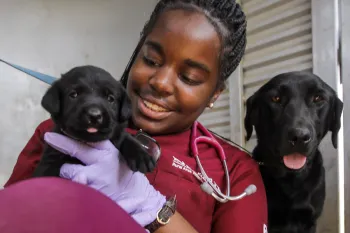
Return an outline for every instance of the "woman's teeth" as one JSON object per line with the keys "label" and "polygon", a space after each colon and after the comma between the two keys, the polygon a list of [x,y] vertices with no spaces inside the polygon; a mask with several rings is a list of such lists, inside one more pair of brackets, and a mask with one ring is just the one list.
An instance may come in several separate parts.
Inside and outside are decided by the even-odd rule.
{"label": "woman's teeth", "polygon": [[143,100],[143,102],[147,108],[148,108],[154,111],[159,112],[168,112],[168,110],[160,106],[149,102],[145,100]]}

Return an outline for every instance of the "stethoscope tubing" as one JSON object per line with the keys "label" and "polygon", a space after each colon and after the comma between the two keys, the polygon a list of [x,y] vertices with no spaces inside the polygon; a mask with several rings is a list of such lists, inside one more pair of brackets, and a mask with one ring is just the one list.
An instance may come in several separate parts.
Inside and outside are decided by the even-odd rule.
{"label": "stethoscope tubing", "polygon": [[[231,188],[230,183],[230,179],[227,165],[226,158],[223,148],[210,132],[206,129],[200,123],[196,121],[193,126],[191,138],[191,147],[192,153],[195,159],[199,168],[202,178],[200,178],[197,173],[195,176],[202,183],[200,186],[202,190],[210,195],[218,201],[222,203],[225,203],[229,201],[233,201],[241,199],[244,197],[253,193],[257,190],[255,185],[249,185],[244,191],[244,192],[237,196],[230,196],[230,192]],[[226,194],[222,194],[220,187],[208,176],[203,167],[200,161],[199,156],[198,149],[197,145],[200,143],[205,143],[210,145],[214,147],[217,152],[220,159],[223,165],[225,175],[226,179]],[[197,137],[196,132],[198,128],[204,135]]]}

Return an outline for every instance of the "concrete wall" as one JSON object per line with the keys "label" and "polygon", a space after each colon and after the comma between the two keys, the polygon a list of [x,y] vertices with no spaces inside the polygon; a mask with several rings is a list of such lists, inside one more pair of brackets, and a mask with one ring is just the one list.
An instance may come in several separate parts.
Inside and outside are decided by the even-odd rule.
{"label": "concrete wall", "polygon": [[[97,1],[91,0],[56,1],[38,0],[25,1],[17,0],[0,0],[0,58],[37,71],[57,76],[76,65],[91,64],[103,67],[109,71],[118,79],[123,71],[139,38],[139,34],[154,5],[155,0],[101,0]],[[40,106],[40,101],[45,91],[49,86],[0,62],[0,106],[1,111],[0,132],[0,188],[5,183],[11,172],[19,154],[39,123],[49,117]]]}

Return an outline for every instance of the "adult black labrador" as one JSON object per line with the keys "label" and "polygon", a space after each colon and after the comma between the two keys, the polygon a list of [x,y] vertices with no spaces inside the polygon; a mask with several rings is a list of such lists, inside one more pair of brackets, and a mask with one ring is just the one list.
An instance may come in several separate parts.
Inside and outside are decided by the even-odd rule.
{"label": "adult black labrador", "polygon": [[341,115],[343,107],[343,103],[337,96],[336,92],[316,75],[306,72],[289,72],[277,75],[264,85],[247,100],[247,108],[245,120],[245,126],[247,133],[247,141],[251,137],[254,125],[258,142],[253,151],[253,158],[261,163],[260,169],[266,189],[268,204],[269,233],[315,233],[317,220],[322,213],[325,197],[325,171],[322,156],[318,148],[321,141],[328,131],[332,132],[332,144],[337,149],[337,135],[341,125]]}
{"label": "adult black labrador", "polygon": [[[51,117],[55,124],[54,132],[60,133],[83,142],[96,142],[109,139],[119,150],[122,156],[128,165],[133,171],[148,172],[154,168],[155,162],[139,142],[124,130],[131,116],[131,103],[124,88],[119,81],[115,80],[107,71],[98,67],[88,65],[75,67],[64,74],[49,88],[43,97],[41,103],[44,109],[50,113]],[[34,172],[34,177],[47,176],[59,176],[59,172],[61,167],[64,163],[83,164],[77,159],[64,154],[47,145],[44,151],[42,158]]]}

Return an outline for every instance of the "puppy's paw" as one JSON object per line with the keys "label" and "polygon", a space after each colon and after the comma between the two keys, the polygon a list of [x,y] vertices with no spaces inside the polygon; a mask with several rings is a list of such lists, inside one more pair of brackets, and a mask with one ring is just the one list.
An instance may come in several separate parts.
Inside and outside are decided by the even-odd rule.
{"label": "puppy's paw", "polygon": [[128,134],[129,135],[125,135],[125,137],[120,147],[120,152],[123,158],[126,162],[130,169],[135,172],[138,171],[142,173],[145,173],[152,172],[156,165],[156,161],[147,152],[135,138]]}
{"label": "puppy's paw", "polygon": [[152,172],[155,167],[156,164],[152,157],[151,157],[147,154],[145,155],[139,155],[135,157],[133,156],[128,156],[124,157],[130,169],[135,172],[138,171],[142,173],[145,173]]}

